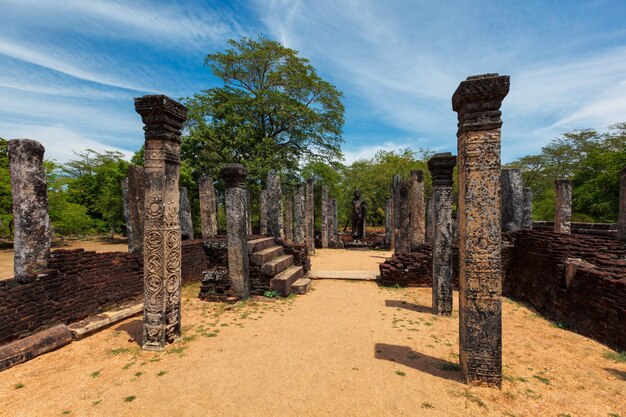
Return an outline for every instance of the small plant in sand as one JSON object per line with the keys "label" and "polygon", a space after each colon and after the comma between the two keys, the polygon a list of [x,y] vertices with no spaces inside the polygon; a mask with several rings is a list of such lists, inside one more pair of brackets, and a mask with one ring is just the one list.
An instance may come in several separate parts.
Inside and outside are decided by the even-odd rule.
{"label": "small plant in sand", "polygon": [[21,383],[18,383],[14,385],[14,389],[20,389],[24,387],[25,387],[25,385]]}
{"label": "small plant in sand", "polygon": [[280,293],[277,291],[273,290],[269,291],[269,290],[264,292],[263,296],[269,298],[278,298],[280,297]]}
{"label": "small plant in sand", "polygon": [[162,370],[158,372],[157,375],[158,376],[162,376],[166,374],[168,372],[166,371]]}
{"label": "small plant in sand", "polygon": [[428,402],[425,402],[421,404],[421,408],[428,409],[432,409],[434,408],[434,404],[433,406],[432,404]]}
{"label": "small plant in sand", "polygon": [[91,373],[91,377],[94,378],[94,379],[99,377],[101,372],[101,370],[99,370]]}
{"label": "small plant in sand", "polygon": [[626,352],[622,351],[623,352],[610,351],[606,351],[603,353],[603,357],[607,359],[615,361],[615,362],[626,363]]}
{"label": "small plant in sand", "polygon": [[395,373],[398,375],[403,377],[406,376],[406,373],[402,371],[396,371]]}
{"label": "small plant in sand", "polygon": [[131,402],[135,400],[136,398],[136,396],[134,395],[130,395],[132,396],[128,396],[124,398],[124,401],[127,402]]}

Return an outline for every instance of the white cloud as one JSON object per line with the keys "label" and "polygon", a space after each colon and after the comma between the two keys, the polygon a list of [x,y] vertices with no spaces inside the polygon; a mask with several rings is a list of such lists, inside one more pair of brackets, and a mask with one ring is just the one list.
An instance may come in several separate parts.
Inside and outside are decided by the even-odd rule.
{"label": "white cloud", "polygon": [[128,161],[134,153],[123,149],[108,145],[98,141],[88,138],[61,125],[15,125],[8,128],[6,126],[3,132],[7,139],[22,139],[24,138],[37,140],[43,144],[45,148],[45,159],[60,162],[66,162],[76,158],[75,152],[79,152],[89,149],[99,152],[107,150],[121,152]]}

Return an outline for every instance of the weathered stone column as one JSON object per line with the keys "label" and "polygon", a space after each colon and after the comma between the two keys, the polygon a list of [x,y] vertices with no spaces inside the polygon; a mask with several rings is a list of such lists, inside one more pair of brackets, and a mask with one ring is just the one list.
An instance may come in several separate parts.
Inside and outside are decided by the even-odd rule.
{"label": "weathered stone column", "polygon": [[189,202],[188,192],[186,187],[180,187],[180,213],[181,235],[183,240],[194,239],[193,223],[192,219],[190,201]]}
{"label": "weathered stone column", "polygon": [[412,245],[417,245],[425,243],[425,212],[424,191],[423,172],[420,170],[412,170],[411,175],[410,202],[411,222],[411,228],[410,232]]}
{"label": "weathered stone column", "polygon": [[505,232],[520,230],[522,226],[523,208],[523,191],[521,170],[517,169],[501,169],[501,201],[502,231]]}
{"label": "weathered stone column", "polygon": [[322,185],[321,207],[322,221],[321,240],[322,244],[322,248],[328,248],[330,239],[329,235],[331,226],[330,225],[330,209],[329,192],[328,187]]}
{"label": "weathered stone column", "polygon": [[251,223],[252,215],[252,209],[251,192],[249,187],[246,187],[246,207],[247,213],[246,211],[247,216],[246,218],[247,224],[247,234],[248,236],[252,235],[253,231],[252,230],[252,221]]}
{"label": "weathered stone column", "polygon": [[295,186],[294,199],[294,243],[299,244],[305,244],[307,236],[306,233],[306,201],[305,184],[302,183]]}
{"label": "weathered stone column", "polygon": [[459,227],[459,262],[460,286],[459,290],[460,360],[466,380],[471,384],[501,386],[502,376],[502,337],[501,314],[502,269],[501,258],[501,199],[500,176],[501,161],[500,130],[502,124],[500,108],[502,101],[509,91],[509,77],[496,74],[486,74],[471,77],[460,83],[452,98],[453,110],[458,113],[458,123]]}
{"label": "weathered stone column", "polygon": [[287,243],[293,243],[294,239],[293,218],[293,201],[291,196],[287,195],[284,201],[284,238]]}
{"label": "weathered stone column", "polygon": [[402,254],[410,252],[411,246],[411,233],[410,202],[410,183],[407,181],[399,181],[397,184],[394,195],[394,202],[395,204],[394,211],[395,239],[394,240],[395,244],[394,248],[395,254]]}
{"label": "weathered stone column", "polygon": [[618,240],[622,241],[626,241],[626,167],[624,167],[620,175],[619,207],[618,210],[618,233],[617,231]]}
{"label": "weathered stone column", "polygon": [[229,277],[232,288],[238,296],[245,298],[249,298],[249,256],[247,238],[247,227],[246,190],[245,179],[247,175],[247,170],[240,164],[226,164],[221,171],[221,175],[224,181],[226,189],[225,194],[225,200],[227,224],[228,270]]}
{"label": "weathered stone column", "polygon": [[128,187],[128,196],[127,200],[128,208],[128,213],[127,228],[129,253],[141,253],[143,250],[144,230],[145,200],[145,174],[143,166],[130,165],[127,173]]}
{"label": "weathered stone column", "polygon": [[38,141],[27,139],[8,140],[8,153],[11,182],[13,207],[14,257],[14,277],[21,278],[35,274],[47,266],[49,255],[51,233],[48,212],[47,182],[43,165],[43,160],[45,149]]}
{"label": "weathered stone column", "polygon": [[434,231],[432,247],[432,302],[433,314],[444,315],[452,315],[452,288],[453,254],[452,250],[453,242],[453,232],[452,209],[453,198],[452,194],[453,176],[453,171],[456,164],[456,157],[449,153],[438,153],[428,160],[428,167],[431,173],[432,181],[433,211],[433,219]]}
{"label": "weathered stone column", "polygon": [[569,234],[571,233],[571,221],[572,199],[572,185],[571,180],[565,179],[560,179],[555,181],[556,193],[556,206],[554,222],[554,231],[558,233]]}
{"label": "weathered stone column", "polygon": [[427,199],[427,211],[426,216],[427,220],[426,229],[426,243],[433,245],[434,227],[434,211],[433,206],[432,189],[431,194]]}
{"label": "weathered stone column", "polygon": [[202,238],[204,241],[216,236],[218,232],[217,209],[217,200],[214,185],[213,178],[205,175],[200,178],[199,183],[200,216],[201,220]]}
{"label": "weathered stone column", "polygon": [[179,172],[180,130],[186,118],[187,110],[183,105],[163,95],[149,95],[135,99],[135,108],[142,118],[145,134],[145,154],[144,158],[145,180],[144,254],[144,297],[143,348],[153,350],[160,350],[181,336],[180,307],[181,265],[181,236],[179,207],[180,203]]}
{"label": "weathered stone column", "polygon": [[523,187],[523,202],[522,219],[521,228],[524,230],[532,230],[532,214],[533,210],[532,205],[533,196],[531,188],[527,187]]}
{"label": "weathered stone column", "polygon": [[315,232],[314,228],[315,224],[315,220],[314,185],[314,179],[306,179],[306,209],[305,214],[306,220],[306,242],[308,246],[310,253],[313,253],[315,250]]}
{"label": "weathered stone column", "polygon": [[392,178],[391,191],[390,196],[391,204],[391,214],[390,218],[391,230],[391,249],[395,250],[396,246],[396,237],[397,221],[397,217],[396,213],[398,209],[399,199],[400,180],[401,181],[400,175],[395,174]]}
{"label": "weathered stone column", "polygon": [[330,199],[330,206],[331,216],[329,238],[330,241],[336,243],[339,241],[338,236],[338,218],[337,203],[336,199]]}
{"label": "weathered stone column", "polygon": [[273,171],[268,174],[267,183],[267,227],[269,236],[279,239],[284,239],[283,220],[283,200],[280,176],[277,172]]}
{"label": "weathered stone column", "polygon": [[386,200],[385,217],[385,221],[386,235],[385,239],[387,248],[392,248],[392,237],[393,233],[392,226],[392,198]]}
{"label": "weathered stone column", "polygon": [[259,198],[259,227],[260,235],[267,235],[268,233],[268,190],[261,190]]}

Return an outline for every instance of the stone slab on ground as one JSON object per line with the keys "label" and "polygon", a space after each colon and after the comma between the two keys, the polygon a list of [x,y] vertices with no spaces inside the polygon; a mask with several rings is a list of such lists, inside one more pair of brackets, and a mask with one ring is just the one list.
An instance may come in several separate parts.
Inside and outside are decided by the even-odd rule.
{"label": "stone slab on ground", "polygon": [[302,277],[292,284],[291,289],[291,294],[305,294],[307,293],[311,283],[311,279],[310,278]]}
{"label": "stone slab on ground", "polygon": [[60,325],[44,330],[33,335],[7,344],[0,348],[0,371],[4,370],[66,345],[72,341],[72,334],[68,328],[64,325]]}
{"label": "stone slab on ground", "polygon": [[137,304],[113,311],[109,311],[93,316],[67,326],[75,340],[79,340],[89,335],[110,325],[143,312],[143,303],[139,303]]}
{"label": "stone slab on ground", "polygon": [[283,296],[288,296],[291,292],[291,288],[294,283],[304,275],[304,269],[300,266],[291,266],[270,280],[270,290],[279,292]]}
{"label": "stone slab on ground", "polygon": [[361,270],[354,270],[350,271],[311,271],[308,276],[312,279],[327,279],[350,280],[355,280],[376,281],[379,275],[379,271]]}

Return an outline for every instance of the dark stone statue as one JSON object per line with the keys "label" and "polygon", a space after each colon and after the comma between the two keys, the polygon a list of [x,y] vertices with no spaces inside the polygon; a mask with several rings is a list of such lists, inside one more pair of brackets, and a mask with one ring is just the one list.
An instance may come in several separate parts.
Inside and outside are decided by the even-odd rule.
{"label": "dark stone statue", "polygon": [[354,197],[352,201],[352,215],[351,219],[352,231],[352,237],[356,240],[360,240],[365,238],[366,234],[365,229],[366,203],[361,197],[361,192],[357,189],[354,193]]}

